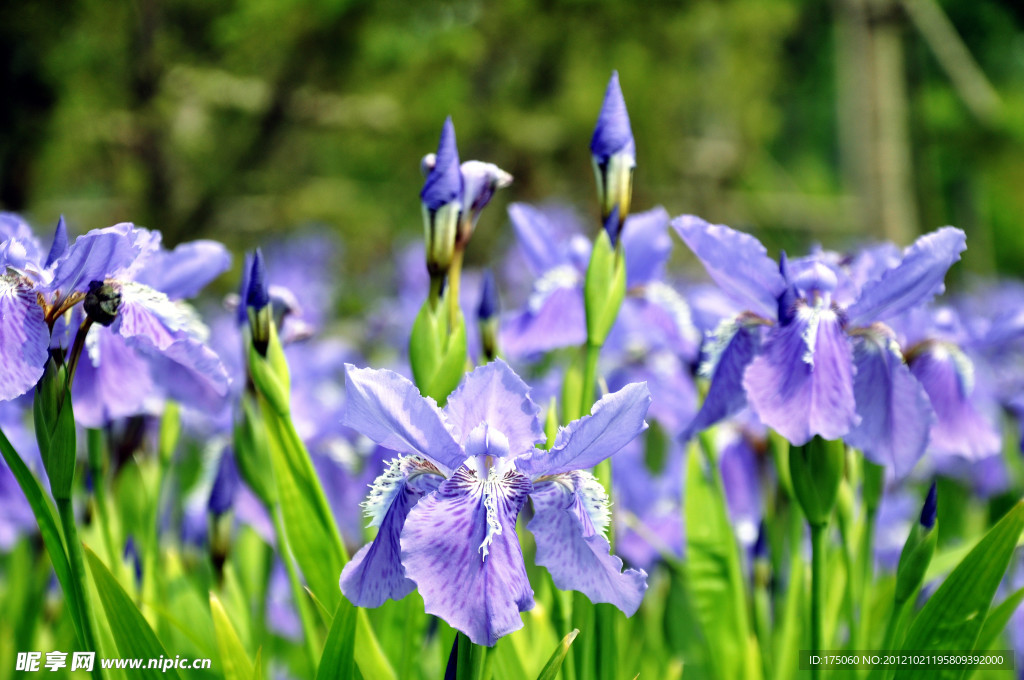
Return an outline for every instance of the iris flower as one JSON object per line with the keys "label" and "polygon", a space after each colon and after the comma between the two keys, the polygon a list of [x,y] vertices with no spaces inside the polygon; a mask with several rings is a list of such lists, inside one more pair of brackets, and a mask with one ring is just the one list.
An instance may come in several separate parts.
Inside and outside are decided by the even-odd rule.
{"label": "iris flower", "polygon": [[870,251],[845,267],[833,254],[821,252],[790,261],[783,254],[778,265],[770,259],[764,246],[752,236],[689,215],[674,219],[672,225],[721,288],[749,310],[722,324],[709,340],[701,373],[712,381],[704,404],[688,430],[687,436],[737,412],[749,403],[764,423],[798,446],[818,435],[826,439],[844,438],[873,461],[893,467],[897,475],[906,475],[924,452],[934,416],[927,392],[904,361],[893,330],[885,323],[923,304],[942,291],[944,275],[965,248],[965,234],[948,226],[920,238],[897,259],[888,250]]}
{"label": "iris flower", "polygon": [[537,541],[536,562],[548,569],[559,588],[579,590],[595,602],[610,602],[629,616],[637,610],[646,587],[646,572],[622,568],[622,561],[612,554],[604,533],[609,521],[609,501],[601,484],[586,470],[612,455],[645,429],[650,396],[645,384],[632,384],[599,400],[590,414],[561,428],[551,450],[536,448],[544,439],[539,407],[528,397],[529,387],[501,360],[476,368],[451,395],[442,411],[431,398],[424,398],[410,381],[391,371],[348,367],[346,424],[400,455],[374,483],[364,508],[372,526],[380,527],[376,539],[357,553],[341,573],[341,590],[356,606],[375,607],[419,589],[427,612],[441,617],[477,644],[494,645],[498,638],[522,627],[520,613],[534,607],[533,595],[516,532],[516,521],[529,498],[535,511],[528,527]]}

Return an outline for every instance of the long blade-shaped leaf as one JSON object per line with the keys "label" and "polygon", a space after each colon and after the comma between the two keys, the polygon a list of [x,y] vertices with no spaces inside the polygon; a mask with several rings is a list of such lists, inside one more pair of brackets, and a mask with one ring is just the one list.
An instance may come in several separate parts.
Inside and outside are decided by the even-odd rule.
{"label": "long blade-shaped leaf", "polygon": [[357,609],[346,600],[342,598],[335,613],[323,651],[315,680],[343,680],[354,677],[354,661]]}
{"label": "long blade-shaped leaf", "polygon": [[[90,549],[85,548],[91,572],[118,652],[122,658],[156,659],[169,656],[144,617],[112,574],[98,557]],[[159,668],[142,668],[132,677],[155,678],[179,678],[177,671],[172,668],[164,671]]]}
{"label": "long blade-shaped leaf", "polygon": [[[1007,568],[1018,540],[1024,528],[1024,500],[1016,504],[978,543],[935,592],[915,619],[903,645],[903,649],[923,652],[933,650],[973,650],[979,636],[993,598]],[[960,678],[964,671],[963,667],[926,668],[902,667],[896,675],[897,680],[920,678]]]}
{"label": "long blade-shaped leaf", "polygon": [[538,676],[538,680],[554,680],[556,677],[569,650],[570,646],[579,633],[579,629],[574,629],[561,640],[559,644]]}
{"label": "long blade-shaped leaf", "polygon": [[209,599],[221,665],[224,674],[225,680],[251,680],[253,676],[253,667],[229,617],[221,602],[214,593],[210,593]]}

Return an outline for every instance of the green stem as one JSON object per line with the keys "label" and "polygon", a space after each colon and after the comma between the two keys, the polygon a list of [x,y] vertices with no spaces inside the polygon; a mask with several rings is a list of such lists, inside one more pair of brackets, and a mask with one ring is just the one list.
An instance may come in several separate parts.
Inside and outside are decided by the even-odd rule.
{"label": "green stem", "polygon": [[90,428],[87,432],[87,445],[90,470],[92,477],[95,503],[103,538],[106,544],[108,561],[112,568],[120,563],[118,545],[114,542],[106,491],[104,464],[106,457],[106,448],[104,440],[104,434],[101,430]]}
{"label": "green stem", "polygon": [[594,403],[596,387],[597,371],[598,361],[601,349],[601,345],[596,345],[588,342],[585,346],[585,361],[581,397],[581,405],[579,413],[583,415],[589,414]]}
{"label": "green stem", "polygon": [[457,680],[483,680],[488,648],[473,644],[465,634],[457,632],[457,665],[456,674]]}
{"label": "green stem", "polygon": [[[810,527],[811,533],[812,559],[811,566],[811,610],[810,614],[811,636],[811,654],[819,654],[823,648],[824,627],[823,610],[826,603],[825,597],[826,561],[825,541],[827,534],[828,524],[812,524]],[[812,680],[818,680],[822,676],[820,667],[816,665],[811,665]]]}
{"label": "green stem", "polygon": [[455,250],[452,261],[448,274],[448,289],[446,293],[446,297],[448,301],[449,325],[449,331],[455,329],[458,324],[458,318],[460,311],[460,304],[459,300],[460,292],[461,272],[463,260],[463,251]]}
{"label": "green stem", "polygon": [[854,634],[856,643],[855,649],[861,649],[865,642],[870,643],[869,638],[871,628],[870,605],[871,584],[873,580],[873,542],[876,520],[876,509],[868,507],[866,511],[866,515],[861,537],[861,546],[859,552],[860,567],[859,612],[860,622]]}
{"label": "green stem", "polygon": [[309,608],[306,595],[294,564],[284,527],[283,519],[279,505],[275,505],[271,511],[278,542],[278,551],[286,567],[294,601],[300,620],[303,629],[310,669],[316,669],[318,665],[319,651],[316,626]]}
{"label": "green stem", "polygon": [[[82,642],[85,651],[99,652],[90,614],[90,605],[86,582],[84,556],[81,542],[78,537],[71,498],[60,498],[56,501],[65,539],[70,564],[72,596],[76,601],[81,616]],[[103,678],[99,664],[95,664],[93,673],[95,677]]]}

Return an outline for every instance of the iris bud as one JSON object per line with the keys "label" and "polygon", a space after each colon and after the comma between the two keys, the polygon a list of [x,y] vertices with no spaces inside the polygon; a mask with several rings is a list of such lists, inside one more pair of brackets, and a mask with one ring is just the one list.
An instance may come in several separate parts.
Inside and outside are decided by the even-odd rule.
{"label": "iris bud", "polygon": [[37,385],[33,405],[33,415],[37,440],[54,498],[58,500],[70,498],[76,463],[76,434],[66,365],[58,362],[51,356],[45,367],[43,376]]}
{"label": "iris bud", "polygon": [[437,153],[432,160],[425,156],[421,169],[430,169],[420,195],[423,209],[426,248],[427,268],[432,277],[443,277],[450,268],[454,254],[460,215],[462,209],[463,183],[456,143],[454,127],[449,116],[442,129]]}
{"label": "iris bud", "polygon": [[845,446],[841,440],[827,441],[816,435],[811,441],[802,446],[791,446],[789,452],[789,469],[794,493],[811,526],[827,525],[835,505],[843,475],[845,460]]}
{"label": "iris bud", "polygon": [[[606,91],[601,111],[592,138],[590,146],[601,208],[601,217],[613,245],[617,243],[622,226],[629,212],[635,163],[635,145],[625,102],[621,91],[617,72],[613,72]],[[617,208],[617,218],[609,223],[609,218]]]}
{"label": "iris bud", "polygon": [[484,274],[480,300],[477,312],[477,316],[480,329],[482,350],[483,355],[486,361],[490,361],[496,358],[498,354],[498,314],[500,303],[496,284],[491,270],[486,270]]}
{"label": "iris bud", "polygon": [[262,356],[266,356],[273,320],[273,315],[262,252],[257,248],[252,258],[248,276],[245,280],[245,288],[243,294],[253,345],[257,352]]}

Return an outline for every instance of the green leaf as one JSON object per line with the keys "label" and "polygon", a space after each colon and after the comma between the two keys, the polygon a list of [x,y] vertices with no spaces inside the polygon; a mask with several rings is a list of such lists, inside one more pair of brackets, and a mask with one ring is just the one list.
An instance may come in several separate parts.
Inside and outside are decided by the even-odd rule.
{"label": "green leaf", "polygon": [[688,458],[685,497],[685,519],[687,546],[685,569],[693,607],[708,643],[711,661],[718,678],[747,678],[760,676],[760,668],[749,657],[748,641],[750,634],[746,600],[738,547],[729,518],[719,471],[711,456],[710,439],[702,433],[701,442],[708,456],[701,456],[697,446],[691,443]]}
{"label": "green leaf", "polygon": [[1024,587],[1015,591],[989,613],[974,648],[977,653],[984,653],[994,646],[1016,610],[1024,599]]}
{"label": "green leaf", "polygon": [[425,301],[415,319],[411,330],[409,351],[410,363],[415,383],[419,386],[427,385],[432,379],[437,370],[440,360],[441,348],[438,328],[439,324],[437,312],[431,308],[430,301]]}
{"label": "green leaf", "polygon": [[[981,540],[935,592],[915,619],[903,644],[903,649],[925,652],[932,650],[965,650],[974,649],[993,598],[1007,568],[1024,526],[1024,500],[1016,504]],[[960,678],[964,669],[959,667],[936,669],[906,667],[899,669],[896,676],[899,680],[917,678]]]}
{"label": "green leaf", "polygon": [[574,629],[562,639],[550,657],[538,676],[538,680],[554,680],[556,677],[569,650],[569,648],[579,633],[579,629]]}
{"label": "green leaf", "polygon": [[[91,572],[119,655],[123,658],[149,658],[154,659],[168,656],[149,624],[113,575],[91,549],[85,548]],[[161,669],[145,668],[132,677],[155,678],[179,678],[177,671],[172,668],[165,672]]]}
{"label": "green leaf", "polygon": [[66,600],[78,637],[82,639],[81,615],[74,597],[70,566],[58,526],[55,509],[36,478],[0,429],[0,452],[25,496],[39,526],[41,535],[62,590],[66,595]]}
{"label": "green leaf", "polygon": [[251,680],[253,676],[253,667],[224,607],[217,596],[211,592],[209,598],[219,656],[220,665],[223,671],[225,680]]}
{"label": "green leaf", "polygon": [[332,624],[326,640],[315,680],[345,680],[354,677],[354,661],[357,614],[357,609],[342,597],[339,603],[334,615]]}

